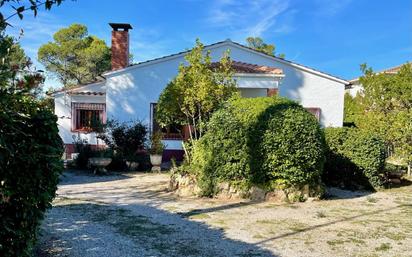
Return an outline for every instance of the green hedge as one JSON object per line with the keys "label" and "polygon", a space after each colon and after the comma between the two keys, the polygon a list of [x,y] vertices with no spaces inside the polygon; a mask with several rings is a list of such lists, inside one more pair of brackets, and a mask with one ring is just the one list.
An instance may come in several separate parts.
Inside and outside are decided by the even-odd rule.
{"label": "green hedge", "polygon": [[320,184],[320,178],[323,170],[324,158],[324,140],[323,133],[315,117],[298,104],[292,101],[278,97],[264,97],[260,98],[239,98],[232,100],[221,109],[214,113],[207,126],[207,133],[195,144],[192,165],[192,170],[196,170],[204,195],[213,195],[218,182],[227,181],[233,183],[239,183],[246,186],[257,185],[265,185],[271,188],[303,186],[307,184],[316,186]]}
{"label": "green hedge", "polygon": [[358,189],[362,188],[371,189],[382,187],[383,183],[382,174],[384,169],[385,159],[385,145],[383,140],[372,134],[362,130],[354,128],[326,128],[325,133],[327,144],[327,152],[326,156],[327,160],[325,166],[324,180],[328,185],[337,186],[353,189]]}
{"label": "green hedge", "polygon": [[15,94],[11,94],[0,88],[0,212],[0,256],[8,257],[15,256],[29,256],[31,248],[35,242],[37,229],[44,215],[45,210],[49,207],[56,191],[59,174],[63,169],[61,158],[63,151],[62,142],[59,136],[56,123],[57,119],[51,112],[40,106],[36,100],[26,96]]}

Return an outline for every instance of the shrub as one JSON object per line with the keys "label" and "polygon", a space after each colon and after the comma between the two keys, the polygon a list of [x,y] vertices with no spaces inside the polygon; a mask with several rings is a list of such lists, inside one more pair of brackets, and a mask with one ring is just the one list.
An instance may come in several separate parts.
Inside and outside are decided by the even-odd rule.
{"label": "shrub", "polygon": [[163,153],[165,146],[163,142],[162,141],[162,133],[160,132],[157,132],[153,133],[150,139],[150,141],[147,147],[150,154],[156,155],[160,155]]}
{"label": "shrub", "polygon": [[204,195],[212,195],[218,182],[226,181],[248,187],[252,185],[263,185],[273,188],[299,187],[308,184],[314,186],[319,185],[324,163],[324,141],[323,134],[315,117],[298,104],[292,101],[279,97],[237,98],[232,100],[221,109],[214,113],[207,126],[207,132],[194,146],[194,152],[192,164],[192,170],[196,170],[199,180],[199,185],[202,189]]}
{"label": "shrub", "polygon": [[115,152],[117,156],[125,158],[125,159],[134,161],[136,159],[139,152],[144,149],[144,145],[146,140],[147,132],[147,128],[141,121],[119,123],[118,121],[114,120],[109,120],[106,125],[104,131],[99,137]]}
{"label": "shrub", "polygon": [[325,167],[324,180],[327,184],[337,186],[337,185],[352,189],[357,189],[361,188],[372,189],[381,187],[383,183],[382,176],[385,160],[385,145],[383,140],[372,134],[366,131],[354,128],[326,128],[325,131],[327,146],[326,162]]}
{"label": "shrub", "polygon": [[88,163],[88,159],[94,156],[93,150],[86,140],[79,137],[73,137],[74,141],[74,144],[75,152],[79,154],[77,156],[74,160],[75,167],[79,169],[87,169]]}
{"label": "shrub", "polygon": [[0,88],[0,201],[0,256],[29,256],[31,248],[35,242],[37,229],[44,215],[45,210],[50,207],[56,192],[59,175],[63,168],[61,159],[63,152],[63,145],[58,133],[56,122],[57,118],[46,108],[39,105],[37,101],[17,93],[11,94]]}

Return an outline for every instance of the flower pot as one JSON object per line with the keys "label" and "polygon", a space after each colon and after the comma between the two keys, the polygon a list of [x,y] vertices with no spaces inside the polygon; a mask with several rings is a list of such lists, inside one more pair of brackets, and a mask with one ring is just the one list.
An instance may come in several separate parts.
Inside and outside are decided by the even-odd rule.
{"label": "flower pot", "polygon": [[150,154],[150,160],[153,167],[152,166],[152,171],[159,171],[161,170],[160,166],[162,162],[162,155],[156,154]]}
{"label": "flower pot", "polygon": [[130,171],[133,171],[137,170],[138,166],[139,166],[139,162],[131,161],[126,161],[127,166]]}
{"label": "flower pot", "polygon": [[110,164],[112,160],[111,158],[99,157],[95,157],[93,158],[89,158],[89,162],[90,166],[94,168],[94,174],[101,173],[105,173],[107,172],[106,167]]}

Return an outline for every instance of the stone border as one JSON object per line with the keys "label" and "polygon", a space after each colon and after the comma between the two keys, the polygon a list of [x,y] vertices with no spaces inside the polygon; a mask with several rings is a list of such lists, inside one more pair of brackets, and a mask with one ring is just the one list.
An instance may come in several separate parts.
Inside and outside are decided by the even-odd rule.
{"label": "stone border", "polygon": [[[253,186],[247,190],[241,189],[227,182],[218,183],[216,198],[221,199],[248,199],[254,201],[288,202],[309,201],[318,200],[323,195],[324,189],[323,187],[319,186],[312,188],[308,185],[298,188],[276,189],[277,190],[268,191],[256,186]],[[179,196],[185,197],[190,196],[199,196],[201,191],[197,183],[195,176],[189,174],[185,175],[172,172],[169,185],[169,190],[174,192]]]}

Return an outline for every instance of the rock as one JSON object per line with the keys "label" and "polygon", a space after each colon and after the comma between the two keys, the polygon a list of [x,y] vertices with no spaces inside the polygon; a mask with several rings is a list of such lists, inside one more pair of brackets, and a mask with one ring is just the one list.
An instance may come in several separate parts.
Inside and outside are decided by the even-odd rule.
{"label": "rock", "polygon": [[306,200],[306,202],[312,202],[317,201],[320,199],[316,197],[308,197]]}
{"label": "rock", "polygon": [[218,184],[217,187],[218,191],[229,191],[230,189],[230,184],[227,182],[222,182]]}
{"label": "rock", "polygon": [[273,190],[275,191],[268,192],[265,197],[265,199],[269,201],[280,202],[286,202],[288,198],[286,194],[283,190]]}
{"label": "rock", "polygon": [[152,166],[151,171],[154,172],[161,172],[161,167],[159,166]]}
{"label": "rock", "polygon": [[401,180],[398,178],[392,178],[394,179],[390,179],[390,182],[394,184],[401,184]]}
{"label": "rock", "polygon": [[310,187],[308,184],[306,185],[302,188],[302,193],[306,198],[309,197],[310,193]]}
{"label": "rock", "polygon": [[260,201],[264,200],[266,195],[266,191],[258,187],[254,186],[252,186],[249,191],[249,195],[250,199],[256,201]]}

